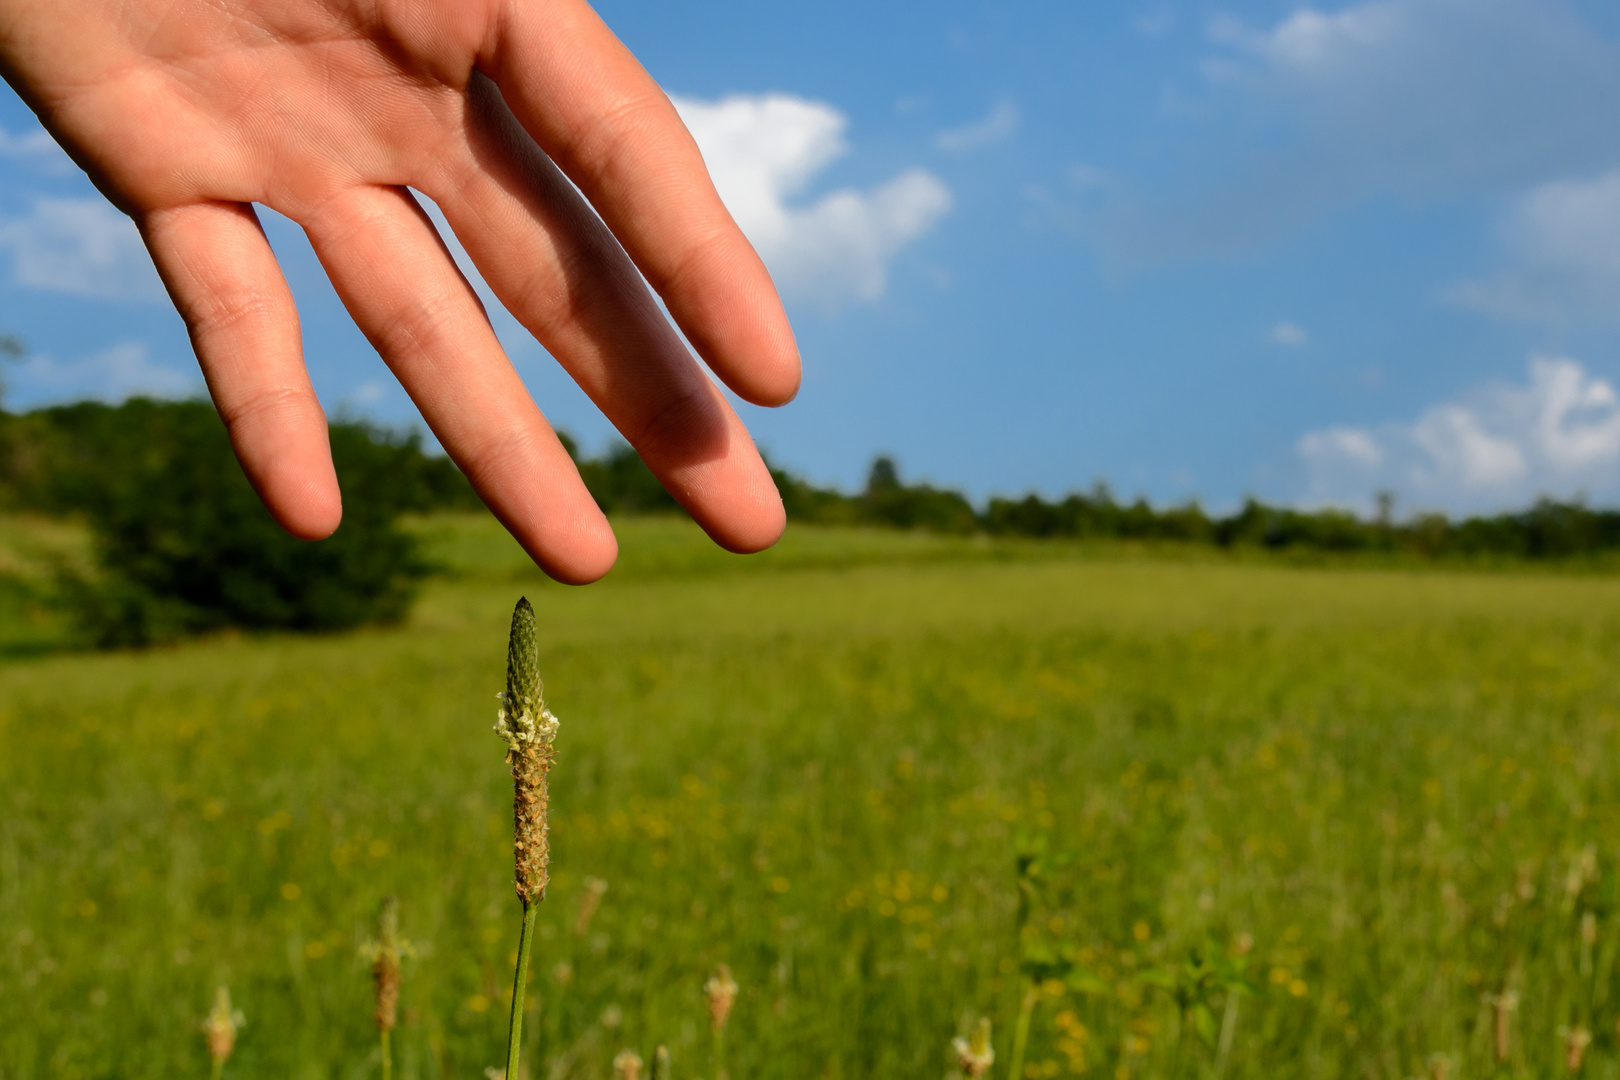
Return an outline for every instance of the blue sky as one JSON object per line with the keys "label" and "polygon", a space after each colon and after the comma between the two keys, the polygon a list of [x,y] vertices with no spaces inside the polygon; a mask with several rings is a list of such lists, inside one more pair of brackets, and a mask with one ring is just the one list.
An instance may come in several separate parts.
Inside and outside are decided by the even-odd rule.
{"label": "blue sky", "polygon": [[[1067,491],[1107,479],[1118,493],[1231,507],[1247,493],[1285,502],[1366,506],[1377,489],[1396,491],[1402,507],[1471,510],[1516,505],[1541,492],[1620,502],[1620,5],[1552,0],[1382,0],[1315,7],[1276,3],[636,3],[614,0],[599,10],[683,109],[728,202],[781,284],[806,358],[805,390],[789,408],[743,412],[772,458],[818,481],[857,486],[874,452],[896,454],[905,475],[984,494]],[[0,322],[25,337],[34,356],[9,376],[11,407],[84,396],[190,393],[198,384],[186,339],[129,227],[47,141],[22,103],[7,96],[0,112]],[[301,305],[309,364],[327,410],[409,423],[414,410],[342,311],[295,225],[266,222]],[[613,432],[515,322],[495,316],[510,353],[551,420],[598,448]]]}

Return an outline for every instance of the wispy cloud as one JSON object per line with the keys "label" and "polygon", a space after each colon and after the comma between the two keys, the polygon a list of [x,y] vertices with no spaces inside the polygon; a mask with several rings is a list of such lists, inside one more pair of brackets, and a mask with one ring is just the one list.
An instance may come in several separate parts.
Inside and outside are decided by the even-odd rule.
{"label": "wispy cloud", "polygon": [[72,360],[60,360],[48,354],[35,354],[5,373],[9,402],[31,406],[55,401],[91,399],[115,403],[134,396],[181,398],[202,392],[205,387],[195,364],[173,365],[153,361],[145,344],[127,341],[100,352]]}
{"label": "wispy cloud", "polygon": [[975,121],[939,132],[934,139],[935,145],[946,152],[959,154],[976,151],[999,143],[1010,137],[1019,128],[1020,114],[1015,104],[1009,99],[999,99],[985,116]]}
{"label": "wispy cloud", "polygon": [[1501,317],[1553,321],[1589,314],[1610,321],[1620,321],[1620,172],[1620,168],[1589,179],[1553,181],[1536,187],[1515,201],[1500,230],[1511,267],[1487,278],[1461,283],[1447,294],[1455,302]]}
{"label": "wispy cloud", "polygon": [[1589,374],[1580,363],[1568,358],[1538,357],[1531,359],[1525,384],[1490,384],[1425,410],[1415,421],[1371,427],[1334,427],[1306,433],[1296,447],[1309,476],[1311,500],[1366,506],[1375,490],[1390,489],[1417,505],[1469,510],[1515,505],[1539,495],[1611,494],[1620,490],[1620,396],[1609,381]]}
{"label": "wispy cloud", "polygon": [[72,172],[76,166],[45,129],[37,128],[31,131],[14,135],[0,128],[0,158],[25,162],[44,172],[59,175]]}
{"label": "wispy cloud", "polygon": [[10,254],[14,280],[24,287],[104,299],[133,300],[159,300],[165,294],[136,228],[130,219],[99,198],[81,199],[37,198],[26,217],[0,221],[0,250]]}
{"label": "wispy cloud", "polygon": [[1290,347],[1302,347],[1308,344],[1310,339],[1307,331],[1302,327],[1292,322],[1282,321],[1271,327],[1268,336],[1273,343]]}
{"label": "wispy cloud", "polygon": [[1132,22],[1138,33],[1151,37],[1161,37],[1175,28],[1177,21],[1174,12],[1167,8],[1161,8],[1138,17]]}
{"label": "wispy cloud", "polygon": [[1262,121],[1290,123],[1299,140],[1291,152],[1347,174],[1358,195],[1380,190],[1422,195],[1517,187],[1612,159],[1620,147],[1620,134],[1611,120],[1620,101],[1620,50],[1559,0],[1370,0],[1330,14],[1306,7],[1267,30],[1251,31],[1236,23],[1216,21],[1210,38],[1231,50],[1205,68],[1214,81],[1247,92]]}
{"label": "wispy cloud", "polygon": [[785,295],[829,304],[881,298],[886,288],[889,263],[900,250],[927,232],[951,206],[950,192],[938,178],[921,169],[908,170],[871,189],[840,189],[809,200],[799,199],[814,177],[849,150],[844,138],[848,118],[829,105],[782,94],[734,96],[711,102],[678,97],[672,100],[695,138],[722,199],[767,264]]}
{"label": "wispy cloud", "polygon": [[[1218,17],[1210,23],[1209,34],[1213,41],[1234,45],[1265,58],[1276,70],[1296,72],[1308,79],[1318,80],[1332,69],[1355,65],[1358,53],[1389,48],[1411,23],[1414,4],[1400,0],[1375,0],[1329,14],[1310,8],[1299,9],[1270,30],[1254,30],[1231,16]],[[1243,77],[1244,69],[1230,62],[1213,61],[1207,69],[1215,77]]]}
{"label": "wispy cloud", "polygon": [[1620,45],[1602,35],[1563,0],[1365,0],[1330,12],[1307,6],[1270,25],[1256,26],[1226,17],[1207,28],[1215,52],[1202,66],[1205,83],[1195,129],[1174,172],[1161,177],[1158,188],[1123,192],[1099,219],[1094,234],[1110,264],[1125,271],[1190,257],[1223,256],[1259,249],[1332,212],[1385,196],[1419,200],[1511,195],[1556,178],[1594,175],[1620,161]]}
{"label": "wispy cloud", "polygon": [[364,407],[374,406],[386,398],[392,388],[389,384],[381,381],[371,380],[362,383],[354,387],[348,397],[357,405]]}
{"label": "wispy cloud", "polygon": [[1105,187],[1111,184],[1115,179],[1107,170],[1084,163],[1075,163],[1068,168],[1068,180],[1076,190],[1088,191]]}

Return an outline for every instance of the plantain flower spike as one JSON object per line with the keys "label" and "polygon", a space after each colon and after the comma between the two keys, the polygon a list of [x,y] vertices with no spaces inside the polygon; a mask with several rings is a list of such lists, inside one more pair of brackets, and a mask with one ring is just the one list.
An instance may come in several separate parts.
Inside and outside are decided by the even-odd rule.
{"label": "plantain flower spike", "polygon": [[389,895],[382,901],[378,916],[378,936],[372,968],[376,1002],[375,1019],[379,1032],[388,1033],[396,1026],[401,977],[401,945],[399,935],[398,902],[396,897]]}
{"label": "plantain flower spike", "polygon": [[502,694],[495,730],[508,744],[507,760],[513,775],[516,892],[525,906],[544,897],[549,864],[547,775],[554,761],[554,742],[559,722],[544,706],[539,668],[536,618],[531,602],[522,597],[514,610],[509,641],[506,689]]}
{"label": "plantain flower spike", "polygon": [[980,1018],[970,1038],[956,1037],[952,1044],[960,1068],[967,1077],[974,1078],[987,1074],[994,1062],[995,1057],[991,1042],[991,1025],[988,1018]]}
{"label": "plantain flower spike", "polygon": [[708,1004],[712,1029],[716,1032],[722,1031],[725,1027],[739,988],[733,978],[728,965],[720,963],[705,984],[704,989]]}
{"label": "plantain flower spike", "polygon": [[217,989],[212,1009],[203,1024],[203,1029],[216,1078],[233,1051],[238,1031],[246,1021],[240,1010],[232,1008],[229,992],[224,985]]}
{"label": "plantain flower spike", "polygon": [[665,1045],[659,1045],[655,1051],[651,1073],[651,1080],[672,1080],[670,1055]]}
{"label": "plantain flower spike", "polygon": [[1510,1056],[1510,1015],[1518,1008],[1519,1000],[1517,992],[1511,989],[1504,989],[1500,994],[1492,995],[1487,999],[1493,1008],[1493,1037],[1495,1058],[1498,1063],[1507,1062]]}
{"label": "plantain flower spike", "polygon": [[1572,1073],[1581,1071],[1585,1053],[1593,1038],[1591,1032],[1583,1026],[1579,1025],[1564,1032],[1566,1045],[1566,1069]]}
{"label": "plantain flower spike", "polygon": [[633,1050],[623,1049],[613,1059],[612,1063],[616,1080],[640,1080],[643,1061]]}

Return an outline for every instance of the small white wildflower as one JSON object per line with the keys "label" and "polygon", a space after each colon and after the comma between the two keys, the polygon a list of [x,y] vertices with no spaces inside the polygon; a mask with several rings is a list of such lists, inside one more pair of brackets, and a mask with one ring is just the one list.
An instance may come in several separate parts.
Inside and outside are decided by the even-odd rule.
{"label": "small white wildflower", "polygon": [[498,710],[494,731],[506,741],[510,750],[517,751],[523,746],[537,743],[548,744],[554,739],[560,724],[548,708],[542,707],[537,721],[528,710],[516,710],[509,707],[509,697],[504,690],[496,695],[503,703]]}

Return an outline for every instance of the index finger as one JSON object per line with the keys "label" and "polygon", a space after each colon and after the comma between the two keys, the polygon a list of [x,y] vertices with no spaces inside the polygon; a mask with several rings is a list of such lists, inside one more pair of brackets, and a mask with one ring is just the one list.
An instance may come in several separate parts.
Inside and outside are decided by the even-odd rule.
{"label": "index finger", "polygon": [[507,0],[498,39],[486,70],[526,130],[586,196],[668,308],[688,340],[718,376],[742,398],[758,405],[782,405],[797,393],[800,375],[799,353],[784,310],[766,268],[719,198],[695,143],[664,92],[583,0],[555,0],[542,4]]}

